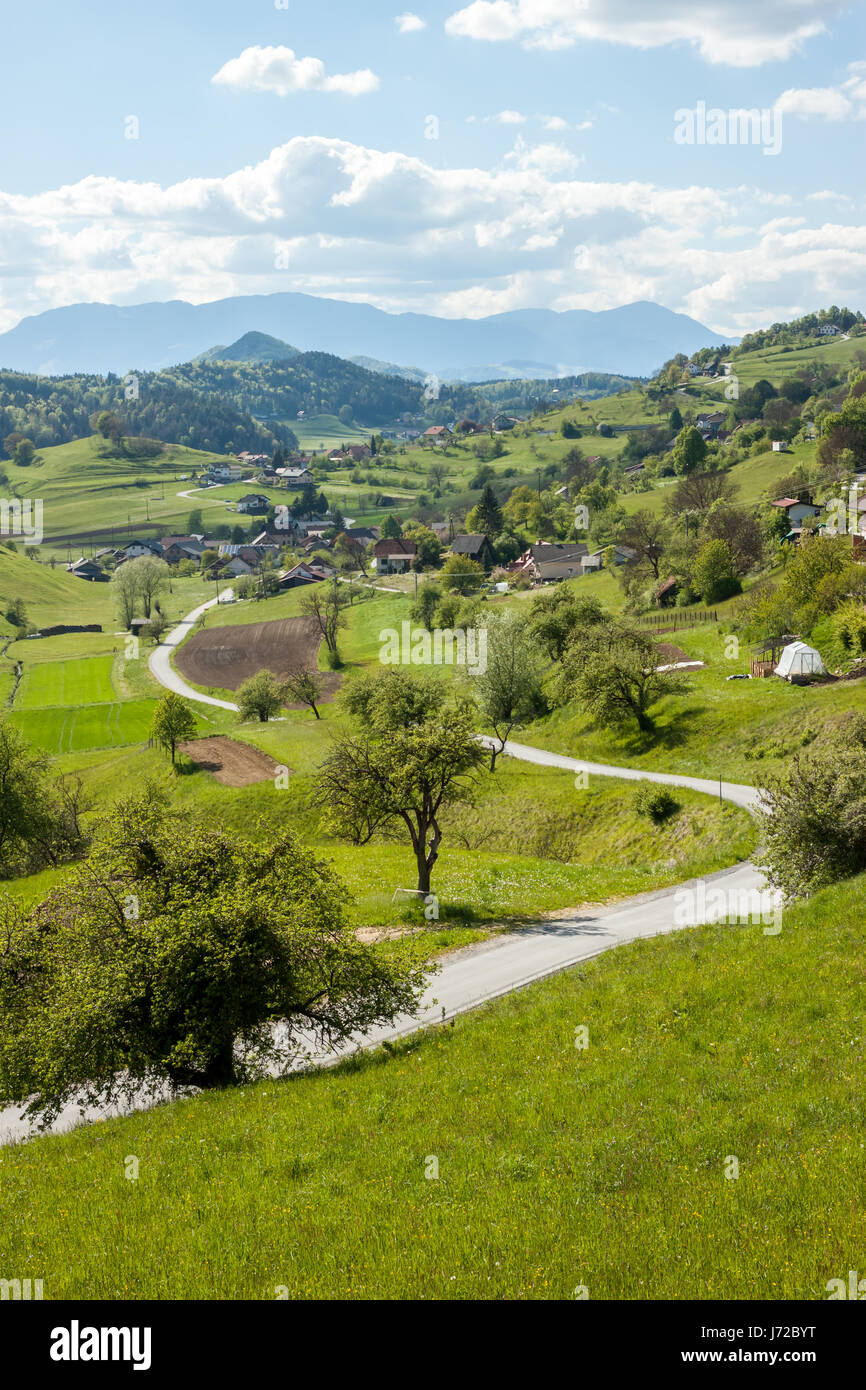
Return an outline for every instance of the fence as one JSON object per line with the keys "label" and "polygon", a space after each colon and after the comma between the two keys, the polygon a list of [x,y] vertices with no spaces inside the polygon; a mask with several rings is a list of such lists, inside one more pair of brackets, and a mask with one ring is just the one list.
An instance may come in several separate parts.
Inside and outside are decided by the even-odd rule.
{"label": "fence", "polygon": [[709,622],[718,622],[719,618],[717,610],[690,611],[686,609],[669,611],[657,614],[640,616],[639,623],[651,628],[656,631],[675,631],[684,629]]}

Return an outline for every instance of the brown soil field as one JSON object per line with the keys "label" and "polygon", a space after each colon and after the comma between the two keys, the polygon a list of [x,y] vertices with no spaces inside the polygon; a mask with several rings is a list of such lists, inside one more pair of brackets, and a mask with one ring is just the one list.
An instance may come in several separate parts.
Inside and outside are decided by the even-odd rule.
{"label": "brown soil field", "polygon": [[204,770],[212,773],[216,780],[227,786],[238,787],[273,779],[276,773],[277,764],[274,759],[256,748],[224,736],[212,736],[207,738],[189,741],[178,745],[178,749]]}
{"label": "brown soil field", "polygon": [[[176,652],[175,667],[184,678],[199,686],[236,690],[246,680],[265,669],[282,679],[299,668],[316,670],[321,633],[313,617],[297,617],[275,621],[200,629]],[[324,701],[331,699],[340,681],[339,673],[322,673]]]}

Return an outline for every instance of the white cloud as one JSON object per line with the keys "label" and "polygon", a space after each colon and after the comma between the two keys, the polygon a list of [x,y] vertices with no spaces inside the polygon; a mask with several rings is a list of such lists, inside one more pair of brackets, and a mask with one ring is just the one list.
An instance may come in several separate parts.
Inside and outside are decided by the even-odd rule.
{"label": "white cloud", "polygon": [[805,41],[825,31],[827,24],[849,7],[848,0],[653,0],[649,5],[646,0],[476,0],[456,12],[445,22],[448,35],[490,41],[521,41],[525,47],[566,48],[578,41],[601,40],[647,49],[679,42],[691,42],[706,61],[747,67],[791,57]]}
{"label": "white cloud", "polygon": [[395,23],[400,33],[404,34],[421,31],[427,27],[427,21],[412,12],[405,12],[395,17]]}
{"label": "white cloud", "polygon": [[[121,304],[176,298],[200,302],[228,295],[289,290],[372,302],[385,309],[475,315],[524,306],[607,308],[642,297],[694,315],[722,331],[734,333],[805,303],[858,302],[866,275],[866,227],[833,222],[813,227],[801,215],[803,208],[824,212],[822,205],[745,187],[661,187],[648,180],[602,182],[576,177],[574,154],[555,142],[533,145],[521,137],[499,168],[437,167],[401,152],[372,149],[344,140],[313,136],[290,139],[257,164],[217,177],[187,179],[169,186],[94,176],[33,195],[0,193],[0,260],[7,268],[0,303],[0,329],[11,327],[21,316],[65,303],[96,300]],[[288,251],[287,269],[277,268],[275,249]]]}
{"label": "white cloud", "polygon": [[817,116],[830,121],[854,121],[866,119],[866,63],[857,61],[848,65],[849,78],[835,87],[787,89],[777,100],[776,106],[785,113],[806,119]]}
{"label": "white cloud", "polygon": [[296,92],[316,90],[356,96],[377,90],[381,84],[377,75],[368,69],[328,76],[323,61],[314,57],[296,58],[293,50],[284,46],[266,47],[253,46],[246,49],[237,57],[226,62],[212,78],[213,84],[224,85],[236,90],[272,92],[284,97]]}
{"label": "white cloud", "polygon": [[568,129],[568,123],[561,117],[557,116],[553,116],[545,119],[545,129],[551,131],[560,131]]}
{"label": "white cloud", "polygon": [[499,112],[494,119],[501,124],[512,125],[525,123],[527,119],[525,115],[515,110],[506,109]]}
{"label": "white cloud", "polygon": [[849,203],[853,201],[849,195],[836,192],[832,190],[820,190],[807,195],[807,201],[825,201],[845,202]]}

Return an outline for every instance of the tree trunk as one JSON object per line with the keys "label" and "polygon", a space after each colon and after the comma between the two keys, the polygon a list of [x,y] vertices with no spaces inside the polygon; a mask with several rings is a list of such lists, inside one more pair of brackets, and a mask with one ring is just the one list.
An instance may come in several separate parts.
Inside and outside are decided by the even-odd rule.
{"label": "tree trunk", "polygon": [[311,702],[311,707],[316,719],[320,719],[321,717],[316,705],[316,704]]}

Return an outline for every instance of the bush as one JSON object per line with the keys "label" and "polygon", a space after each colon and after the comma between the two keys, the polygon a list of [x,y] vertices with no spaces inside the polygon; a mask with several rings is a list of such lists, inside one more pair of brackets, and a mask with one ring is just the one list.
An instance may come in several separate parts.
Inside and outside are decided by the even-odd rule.
{"label": "bush", "polygon": [[649,818],[657,825],[662,824],[680,810],[680,805],[667,787],[650,783],[642,783],[634,797],[633,804],[636,812]]}

